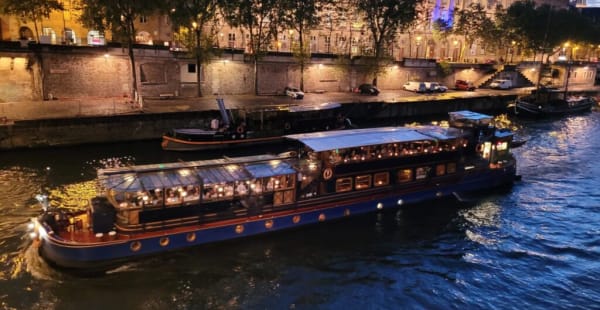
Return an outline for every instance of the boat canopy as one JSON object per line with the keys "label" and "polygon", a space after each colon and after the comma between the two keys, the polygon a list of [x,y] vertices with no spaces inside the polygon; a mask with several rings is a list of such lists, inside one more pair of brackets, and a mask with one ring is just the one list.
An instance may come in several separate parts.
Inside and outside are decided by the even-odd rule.
{"label": "boat canopy", "polygon": [[454,120],[460,120],[458,119],[467,120],[478,121],[480,120],[491,119],[492,117],[488,115],[475,112],[467,110],[463,110],[461,111],[449,112],[450,118]]}
{"label": "boat canopy", "polygon": [[[296,173],[290,163],[281,160],[273,156],[264,156],[270,160],[256,161],[240,161],[236,159],[200,161],[168,164],[136,166],[101,170],[98,173],[101,186],[105,188],[123,192],[131,192],[155,189],[192,185],[225,183],[291,174]],[[209,165],[201,165],[204,163],[212,163]],[[214,162],[222,163],[216,166]]]}
{"label": "boat canopy", "polygon": [[362,129],[320,132],[300,134],[287,135],[286,138],[298,141],[304,144],[315,152],[363,146],[422,141],[427,141],[450,140],[461,136],[460,131],[453,128],[447,130],[436,128],[432,126],[424,126],[420,127],[389,127]]}
{"label": "boat canopy", "polygon": [[325,103],[313,104],[306,104],[290,106],[289,109],[290,112],[296,112],[313,111],[326,110],[335,109],[341,107],[341,103],[326,102]]}

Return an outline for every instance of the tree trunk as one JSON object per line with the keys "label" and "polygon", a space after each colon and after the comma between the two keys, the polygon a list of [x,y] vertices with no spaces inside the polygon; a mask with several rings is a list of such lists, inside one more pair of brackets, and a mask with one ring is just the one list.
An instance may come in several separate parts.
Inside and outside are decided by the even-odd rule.
{"label": "tree trunk", "polygon": [[254,68],[254,89],[255,95],[258,95],[258,60],[256,56],[256,55],[253,56]]}

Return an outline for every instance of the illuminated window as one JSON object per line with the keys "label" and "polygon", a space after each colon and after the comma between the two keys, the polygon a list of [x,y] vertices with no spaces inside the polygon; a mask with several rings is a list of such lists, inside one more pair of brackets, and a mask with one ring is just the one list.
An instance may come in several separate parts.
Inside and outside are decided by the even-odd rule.
{"label": "illuminated window", "polygon": [[374,176],[374,185],[375,187],[388,185],[389,183],[389,173],[387,172],[382,172],[380,173],[376,173]]}
{"label": "illuminated window", "polygon": [[456,163],[448,163],[446,168],[446,172],[449,174],[456,173]]}
{"label": "illuminated window", "polygon": [[430,169],[429,167],[417,167],[416,170],[415,177],[416,175],[416,180],[422,180],[426,178]]}
{"label": "illuminated window", "polygon": [[369,188],[371,187],[371,176],[369,175],[365,175],[361,176],[357,176],[356,178],[356,182],[355,187],[357,190]]}
{"label": "illuminated window", "polygon": [[413,173],[412,169],[403,169],[398,171],[397,176],[398,183],[403,183],[412,181],[413,177]]}
{"label": "illuminated window", "polygon": [[351,191],[352,189],[352,178],[342,178],[336,180],[336,192],[344,192]]}
{"label": "illuminated window", "polygon": [[441,176],[446,174],[446,165],[444,164],[439,164],[437,165],[436,166],[436,176]]}
{"label": "illuminated window", "polygon": [[498,151],[502,151],[507,149],[508,147],[508,143],[505,141],[501,142],[498,142],[496,147]]}

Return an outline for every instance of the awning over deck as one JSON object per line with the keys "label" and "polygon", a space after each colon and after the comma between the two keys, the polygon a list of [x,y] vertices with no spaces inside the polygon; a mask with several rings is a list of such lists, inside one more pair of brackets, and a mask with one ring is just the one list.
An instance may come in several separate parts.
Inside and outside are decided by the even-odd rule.
{"label": "awning over deck", "polygon": [[289,135],[286,138],[299,141],[311,149],[316,152],[339,149],[363,146],[422,141],[426,141],[449,140],[458,137],[459,131],[449,130],[450,131],[439,130],[439,127],[427,126],[421,127],[388,127],[361,129],[320,132],[312,133]]}
{"label": "awning over deck", "polygon": [[112,189],[124,192],[132,192],[191,185],[227,183],[288,174],[294,174],[295,172],[290,163],[277,159],[263,161],[251,161],[247,163],[240,162],[232,163],[226,163],[222,165],[213,165],[202,167],[196,166],[197,162],[190,166],[186,166],[182,163],[176,167],[170,167],[162,169],[148,170],[142,170],[138,172],[134,169],[124,170],[121,174],[113,171],[108,175],[100,175],[100,181],[102,186],[107,189]]}

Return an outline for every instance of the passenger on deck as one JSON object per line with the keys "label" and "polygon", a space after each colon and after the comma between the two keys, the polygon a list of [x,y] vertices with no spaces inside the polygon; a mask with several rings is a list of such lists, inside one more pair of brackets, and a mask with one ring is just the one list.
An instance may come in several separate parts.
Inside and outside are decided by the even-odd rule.
{"label": "passenger on deck", "polygon": [[246,195],[248,193],[248,189],[245,183],[243,182],[238,182],[238,183],[235,190],[238,196],[239,195]]}

